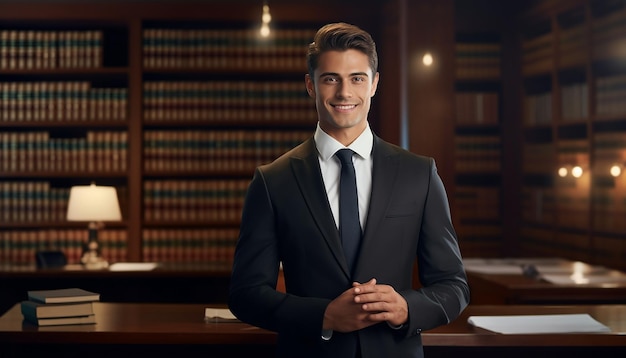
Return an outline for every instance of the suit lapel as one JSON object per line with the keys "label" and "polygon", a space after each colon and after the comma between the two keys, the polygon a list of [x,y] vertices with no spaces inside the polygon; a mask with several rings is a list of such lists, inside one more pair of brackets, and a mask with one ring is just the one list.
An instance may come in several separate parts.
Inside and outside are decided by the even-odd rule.
{"label": "suit lapel", "polygon": [[294,152],[290,159],[290,164],[302,195],[311,213],[311,215],[333,255],[345,274],[349,277],[351,276],[347,266],[341,245],[341,241],[339,235],[328,201],[323,182],[322,176],[320,171],[319,162],[314,140],[311,138],[300,147],[300,150]]}
{"label": "suit lapel", "polygon": [[[366,224],[360,250],[359,257],[363,257],[368,250],[369,243],[375,239],[376,229],[384,218],[391,197],[390,192],[393,188],[398,169],[398,160],[391,146],[376,136],[374,138],[373,161],[373,171],[371,195]],[[355,272],[357,273],[360,265],[358,261]]]}

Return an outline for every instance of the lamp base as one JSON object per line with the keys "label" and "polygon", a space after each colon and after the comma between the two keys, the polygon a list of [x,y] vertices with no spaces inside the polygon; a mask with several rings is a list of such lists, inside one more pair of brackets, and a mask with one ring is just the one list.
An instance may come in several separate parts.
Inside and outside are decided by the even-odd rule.
{"label": "lamp base", "polygon": [[107,261],[103,259],[84,263],[84,265],[85,269],[90,270],[100,270],[108,268],[109,265]]}
{"label": "lamp base", "polygon": [[102,257],[100,253],[100,249],[98,239],[98,232],[97,225],[92,225],[95,223],[91,223],[89,227],[89,238],[83,249],[83,252],[80,261],[86,269],[93,270],[106,269],[108,266],[108,262]]}

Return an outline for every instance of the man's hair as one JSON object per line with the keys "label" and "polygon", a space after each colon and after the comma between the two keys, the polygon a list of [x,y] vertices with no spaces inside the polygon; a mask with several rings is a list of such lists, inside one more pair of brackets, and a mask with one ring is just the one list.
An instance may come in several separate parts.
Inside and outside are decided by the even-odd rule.
{"label": "man's hair", "polygon": [[369,64],[373,74],[376,74],[378,66],[378,58],[376,48],[376,44],[369,33],[354,25],[339,22],[328,24],[320,28],[314,37],[314,41],[308,46],[307,60],[307,64],[310,77],[314,81],[314,72],[318,65],[318,61],[321,54],[328,51],[344,51],[350,49],[358,50],[368,56],[369,60]]}

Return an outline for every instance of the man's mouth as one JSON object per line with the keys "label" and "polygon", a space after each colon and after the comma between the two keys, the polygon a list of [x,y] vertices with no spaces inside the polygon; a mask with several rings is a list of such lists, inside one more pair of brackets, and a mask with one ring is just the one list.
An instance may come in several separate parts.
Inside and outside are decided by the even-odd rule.
{"label": "man's mouth", "polygon": [[357,106],[355,105],[333,105],[334,108],[338,110],[350,110],[355,108]]}

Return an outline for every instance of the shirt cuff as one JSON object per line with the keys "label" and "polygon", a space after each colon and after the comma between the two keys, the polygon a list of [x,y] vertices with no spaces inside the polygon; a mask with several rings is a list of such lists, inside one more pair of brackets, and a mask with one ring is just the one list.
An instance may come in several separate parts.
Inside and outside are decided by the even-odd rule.
{"label": "shirt cuff", "polygon": [[405,327],[405,324],[397,325],[398,326],[394,325],[393,325],[388,322],[387,321],[388,326],[392,329],[395,330],[399,330]]}
{"label": "shirt cuff", "polygon": [[328,341],[332,338],[333,332],[333,330],[331,329],[323,329],[321,335],[322,340],[327,341]]}

